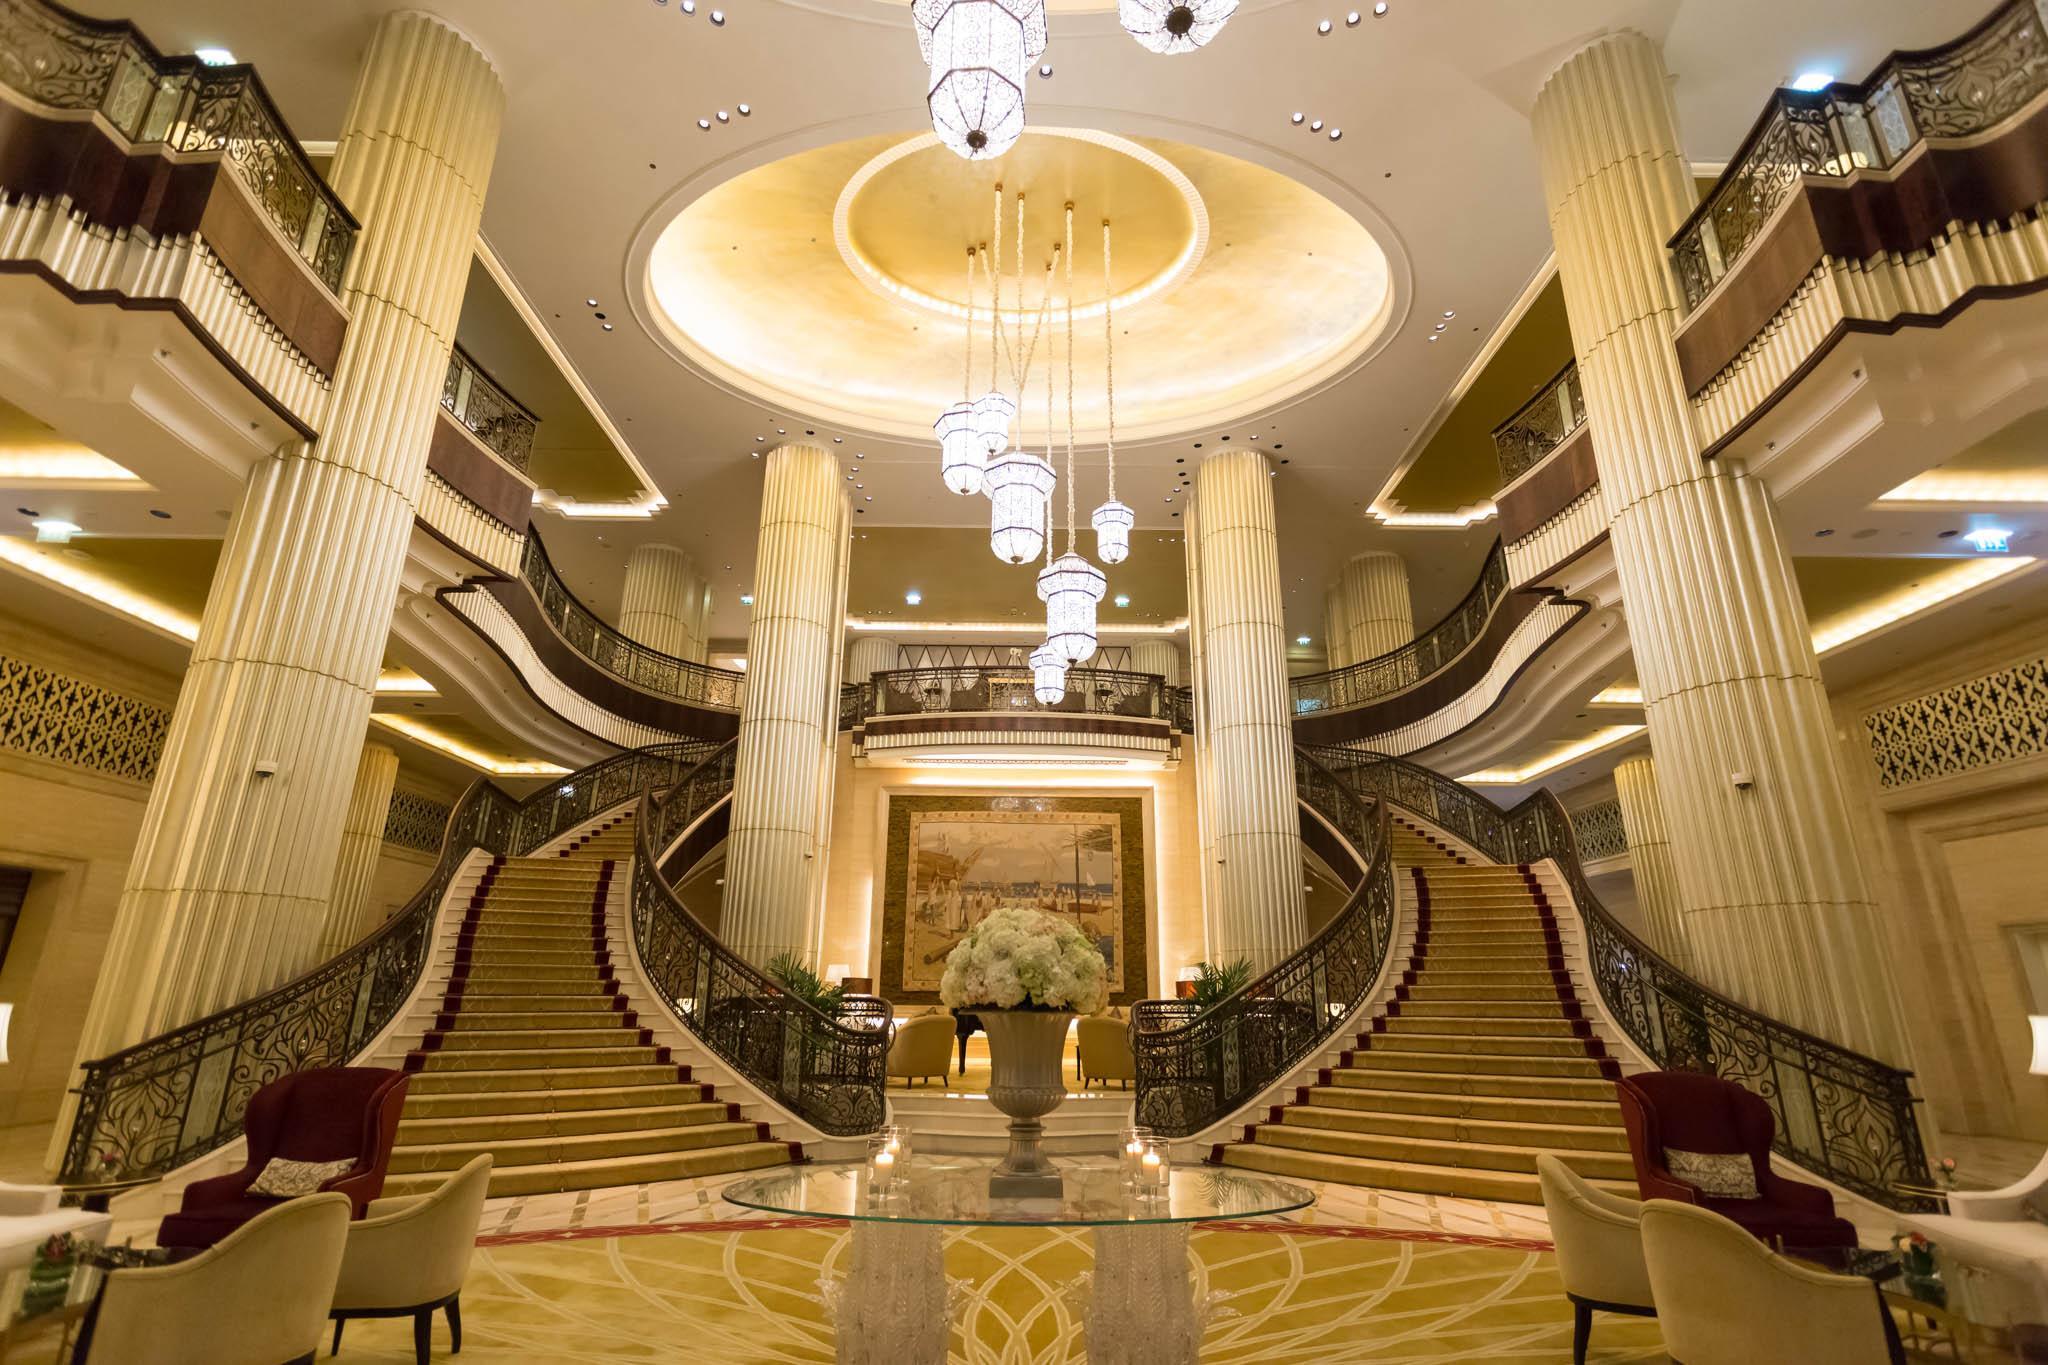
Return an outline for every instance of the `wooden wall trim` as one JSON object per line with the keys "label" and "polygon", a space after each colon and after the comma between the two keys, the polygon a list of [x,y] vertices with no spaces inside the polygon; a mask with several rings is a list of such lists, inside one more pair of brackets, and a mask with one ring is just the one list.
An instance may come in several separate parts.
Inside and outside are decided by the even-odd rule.
{"label": "wooden wall trim", "polygon": [[931,713],[870,718],[859,727],[864,736],[888,736],[927,731],[942,731],[952,733],[999,733],[1053,730],[1058,732],[1129,738],[1164,738],[1172,734],[1170,723],[1164,720],[1143,720],[1111,717],[1090,713],[1031,711],[1014,713]]}
{"label": "wooden wall trim", "polygon": [[428,467],[488,515],[517,532],[524,532],[530,522],[534,485],[481,445],[472,433],[438,404],[428,457]]}
{"label": "wooden wall trim", "polygon": [[1495,499],[1502,543],[1507,546],[1540,528],[1599,481],[1590,419],[1565,443]]}

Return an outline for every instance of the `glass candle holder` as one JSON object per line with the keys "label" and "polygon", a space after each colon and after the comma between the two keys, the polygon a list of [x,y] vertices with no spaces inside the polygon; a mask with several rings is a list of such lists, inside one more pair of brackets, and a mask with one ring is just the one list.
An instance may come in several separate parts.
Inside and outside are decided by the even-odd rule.
{"label": "glass candle holder", "polygon": [[893,1153],[899,1166],[912,1155],[912,1132],[906,1124],[888,1124],[877,1130],[874,1146],[878,1150],[885,1149]]}
{"label": "glass candle holder", "polygon": [[1136,1186],[1139,1197],[1149,1199],[1164,1199],[1169,1192],[1171,1163],[1169,1147],[1164,1142],[1148,1142],[1139,1156]]}
{"label": "glass candle holder", "polygon": [[1127,1189],[1135,1189],[1142,1156],[1147,1147],[1155,1142],[1154,1130],[1141,1126],[1127,1126],[1119,1130],[1118,1137],[1117,1157],[1119,1174],[1122,1185]]}

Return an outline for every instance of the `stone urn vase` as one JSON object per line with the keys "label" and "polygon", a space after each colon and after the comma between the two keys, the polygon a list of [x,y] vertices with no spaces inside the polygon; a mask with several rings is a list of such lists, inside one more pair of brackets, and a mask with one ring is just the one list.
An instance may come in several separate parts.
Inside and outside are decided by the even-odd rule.
{"label": "stone urn vase", "polygon": [[1020,1178],[1026,1182],[1058,1177],[1043,1150],[1043,1116],[1057,1109],[1064,1098],[1064,1047],[1073,1015],[1071,1011],[980,1009],[974,1011],[988,1035],[991,1061],[990,1102],[1009,1119],[1007,1151],[994,1172],[998,1178]]}

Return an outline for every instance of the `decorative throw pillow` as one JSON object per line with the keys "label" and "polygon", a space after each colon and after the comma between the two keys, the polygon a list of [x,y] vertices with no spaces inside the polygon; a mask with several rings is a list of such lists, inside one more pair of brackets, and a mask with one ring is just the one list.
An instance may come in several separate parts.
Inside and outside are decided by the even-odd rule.
{"label": "decorative throw pillow", "polygon": [[248,1189],[250,1195],[290,1198],[316,1193],[324,1183],[345,1174],[357,1164],[354,1159],[320,1162],[299,1161],[275,1156],[266,1165]]}
{"label": "decorative throw pillow", "polygon": [[1697,1153],[1666,1147],[1664,1153],[1667,1168],[1677,1177],[1695,1186],[1708,1196],[1733,1199],[1756,1199],[1760,1196],[1751,1159],[1746,1153]]}

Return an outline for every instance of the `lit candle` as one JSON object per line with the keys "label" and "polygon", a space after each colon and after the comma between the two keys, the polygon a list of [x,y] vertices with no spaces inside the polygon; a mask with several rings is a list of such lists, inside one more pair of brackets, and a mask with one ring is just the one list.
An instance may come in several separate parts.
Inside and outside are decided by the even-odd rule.
{"label": "lit candle", "polygon": [[1162,1173],[1160,1157],[1157,1152],[1148,1150],[1143,1153],[1141,1163],[1145,1180],[1149,1183],[1158,1183]]}
{"label": "lit candle", "polygon": [[886,1175],[892,1173],[896,1158],[893,1150],[886,1148],[877,1153],[874,1158],[874,1164],[877,1175]]}

